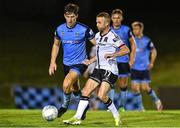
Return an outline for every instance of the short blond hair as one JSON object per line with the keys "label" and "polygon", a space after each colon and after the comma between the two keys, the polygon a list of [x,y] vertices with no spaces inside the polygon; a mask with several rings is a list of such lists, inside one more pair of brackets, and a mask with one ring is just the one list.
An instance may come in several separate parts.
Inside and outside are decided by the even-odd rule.
{"label": "short blond hair", "polygon": [[139,21],[136,21],[132,23],[131,25],[132,27],[139,26],[143,31],[144,27],[144,24],[143,23]]}
{"label": "short blond hair", "polygon": [[110,23],[110,15],[106,12],[101,12],[95,17],[103,17],[108,21],[106,22]]}
{"label": "short blond hair", "polygon": [[111,14],[111,15],[115,14],[119,14],[123,16],[123,11],[120,9],[114,9]]}

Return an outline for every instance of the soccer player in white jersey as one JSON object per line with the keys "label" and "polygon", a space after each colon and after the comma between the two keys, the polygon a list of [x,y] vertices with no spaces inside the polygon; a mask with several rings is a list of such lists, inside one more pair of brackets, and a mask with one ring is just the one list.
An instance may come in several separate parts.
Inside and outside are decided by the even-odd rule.
{"label": "soccer player in white jersey", "polygon": [[[87,65],[97,60],[97,64],[92,74],[87,81],[82,91],[82,96],[78,106],[76,114],[71,118],[67,120],[63,120],[64,123],[71,124],[80,124],[82,115],[89,103],[89,98],[92,92],[98,87],[99,87],[98,95],[97,95],[99,99],[103,102],[112,113],[115,120],[115,126],[119,126],[121,122],[120,119],[119,114],[114,104],[107,94],[112,87],[116,81],[118,77],[118,69],[116,59],[117,56],[121,56],[125,55],[129,53],[129,49],[120,39],[110,28],[110,18],[109,14],[105,12],[102,12],[97,15],[96,20],[96,24],[99,31],[96,35],[95,37],[96,43],[96,57],[93,58],[85,62]],[[121,48],[118,50],[117,52],[117,48]]]}
{"label": "soccer player in white jersey", "polygon": [[[83,75],[86,79],[87,78],[91,75],[92,75],[93,72],[97,64],[97,61],[94,62],[88,65],[88,67],[84,73]],[[92,95],[93,99],[93,100],[90,101],[90,108],[91,106],[93,110],[97,109],[98,107],[99,101],[96,100],[96,96],[95,95],[97,94],[98,90],[98,88],[97,88]],[[114,87],[109,91],[108,95],[111,99],[114,103],[114,97],[115,91]],[[90,55],[89,53],[90,58],[94,58],[92,57],[96,56],[96,46],[94,46],[91,48]],[[87,109],[88,111],[89,106]],[[107,111],[109,111],[108,109]]]}

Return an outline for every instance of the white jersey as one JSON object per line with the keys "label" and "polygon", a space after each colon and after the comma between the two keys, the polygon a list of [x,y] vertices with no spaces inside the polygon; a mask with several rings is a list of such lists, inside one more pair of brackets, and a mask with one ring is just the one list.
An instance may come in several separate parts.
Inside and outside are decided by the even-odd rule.
{"label": "white jersey", "polygon": [[125,45],[118,35],[116,34],[111,30],[109,30],[109,32],[103,36],[100,35],[100,32],[97,33],[95,37],[96,43],[96,52],[97,62],[96,69],[102,69],[111,71],[113,74],[118,75],[118,70],[116,58],[111,58],[105,59],[105,54],[111,54],[116,52],[116,49],[124,45]]}

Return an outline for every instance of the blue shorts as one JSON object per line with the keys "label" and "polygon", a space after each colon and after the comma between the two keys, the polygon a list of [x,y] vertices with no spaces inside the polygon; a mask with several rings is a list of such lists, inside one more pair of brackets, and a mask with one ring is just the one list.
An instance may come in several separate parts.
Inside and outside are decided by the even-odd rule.
{"label": "blue shorts", "polygon": [[76,65],[66,66],[68,65],[63,65],[64,67],[64,75],[66,76],[69,72],[71,70],[75,72],[79,75],[83,74],[86,70],[87,68],[88,67],[84,64],[74,64]]}
{"label": "blue shorts", "polygon": [[120,62],[116,63],[118,64],[118,68],[119,72],[118,77],[121,78],[125,77],[129,77],[130,73],[130,68],[129,63]]}
{"label": "blue shorts", "polygon": [[150,83],[151,82],[150,78],[150,74],[149,70],[144,70],[140,71],[140,70],[131,69],[131,82],[142,83]]}

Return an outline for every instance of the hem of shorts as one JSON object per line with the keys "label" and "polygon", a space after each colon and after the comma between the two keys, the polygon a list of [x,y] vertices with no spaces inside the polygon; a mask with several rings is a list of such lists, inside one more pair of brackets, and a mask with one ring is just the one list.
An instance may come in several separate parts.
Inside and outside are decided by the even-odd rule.
{"label": "hem of shorts", "polygon": [[80,71],[76,69],[70,69],[70,71],[73,71],[77,73],[79,77],[81,75]]}
{"label": "hem of shorts", "polygon": [[131,80],[131,83],[148,83],[148,84],[152,81],[150,80]]}
{"label": "hem of shorts", "polygon": [[118,78],[123,78],[131,76],[130,75],[130,73],[126,74],[120,74],[119,73]]}
{"label": "hem of shorts", "polygon": [[106,82],[111,86],[109,87],[113,88],[113,86],[110,82],[106,80],[102,80],[102,82]]}
{"label": "hem of shorts", "polygon": [[101,83],[99,80],[91,76],[89,76],[89,79],[91,79],[95,81],[99,84]]}

